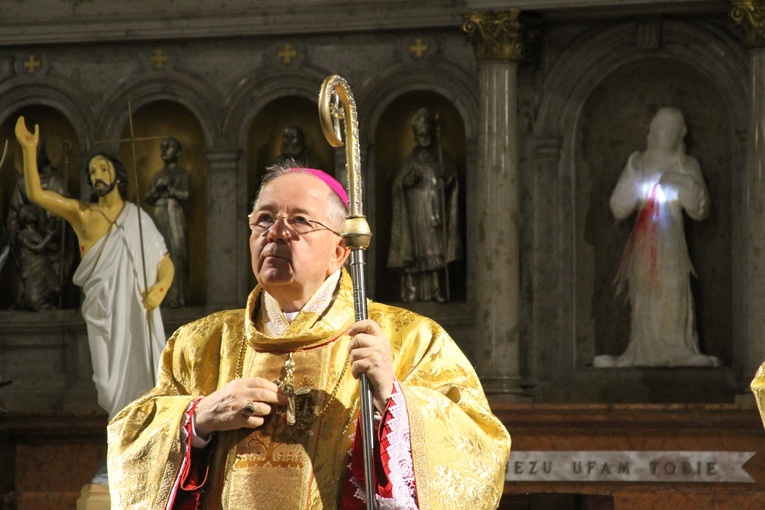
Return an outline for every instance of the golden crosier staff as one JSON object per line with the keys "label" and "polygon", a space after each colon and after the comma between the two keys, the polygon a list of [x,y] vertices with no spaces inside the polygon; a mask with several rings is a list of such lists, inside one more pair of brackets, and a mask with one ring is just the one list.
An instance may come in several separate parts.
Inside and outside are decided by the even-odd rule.
{"label": "golden crosier staff", "polygon": [[[353,283],[355,320],[360,321],[368,318],[364,272],[364,251],[369,245],[371,238],[371,232],[365,217],[362,212],[362,198],[358,127],[355,102],[347,82],[339,75],[331,75],[325,79],[320,91],[318,105],[322,129],[329,144],[334,147],[341,147],[345,145],[349,204],[349,209],[344,225],[342,235],[351,251],[350,258],[350,266]],[[362,373],[359,378],[360,382],[361,430],[364,456],[364,467],[366,498],[367,510],[376,510],[374,471],[374,426],[372,389],[367,377]],[[344,126],[345,144],[342,140],[341,121]]]}

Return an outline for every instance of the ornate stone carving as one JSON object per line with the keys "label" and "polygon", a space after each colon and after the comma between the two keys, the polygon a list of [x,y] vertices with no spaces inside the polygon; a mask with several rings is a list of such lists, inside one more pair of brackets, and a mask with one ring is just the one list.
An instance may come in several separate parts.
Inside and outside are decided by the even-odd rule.
{"label": "ornate stone carving", "polygon": [[765,4],[760,0],[731,0],[732,8],[730,12],[730,16],[743,30],[743,43],[748,48],[760,48],[765,47]]}
{"label": "ornate stone carving", "polygon": [[462,29],[467,35],[475,50],[477,58],[481,60],[498,60],[529,61],[535,59],[541,43],[541,20],[526,15],[522,15],[520,10],[511,10],[503,12],[471,12],[463,15],[464,20]]}

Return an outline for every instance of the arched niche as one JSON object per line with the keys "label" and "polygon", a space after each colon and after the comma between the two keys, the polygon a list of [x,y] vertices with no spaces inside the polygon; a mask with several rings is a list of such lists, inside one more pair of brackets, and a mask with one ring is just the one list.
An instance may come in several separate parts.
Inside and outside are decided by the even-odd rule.
{"label": "arched niche", "polygon": [[623,250],[635,221],[636,214],[617,224],[610,210],[609,199],[631,153],[644,150],[650,122],[658,109],[664,106],[675,106],[684,113],[688,131],[685,140],[688,154],[698,159],[710,194],[711,206],[709,216],[701,222],[693,221],[685,214],[685,234],[689,253],[699,278],[691,278],[700,346],[703,353],[718,356],[728,364],[732,362],[732,279],[731,275],[732,229],[731,204],[734,158],[729,140],[732,127],[725,101],[713,83],[696,67],[674,58],[644,58],[615,69],[594,88],[581,109],[588,114],[580,116],[575,157],[577,171],[575,176],[576,232],[577,302],[582,304],[577,317],[577,338],[592,338],[594,342],[579,345],[578,362],[581,367],[592,361],[593,354],[621,354],[626,349],[630,332],[630,307],[624,294],[615,297],[614,279],[617,274]]}
{"label": "arched niche", "polygon": [[[207,237],[206,232],[207,200],[206,185],[207,174],[205,138],[199,119],[185,106],[172,100],[154,100],[143,105],[133,112],[133,135],[136,139],[151,138],[150,140],[137,140],[132,146],[128,141],[119,144],[119,158],[125,165],[130,177],[128,192],[129,200],[135,202],[137,195],[143,208],[150,212],[151,206],[145,203],[144,198],[149,188],[152,176],[164,166],[159,150],[164,136],[172,136],[180,141],[183,150],[177,163],[190,174],[191,196],[183,206],[186,217],[189,258],[189,270],[187,305],[205,305],[207,273],[206,254]],[[130,139],[130,126],[127,122],[122,129],[120,139]],[[135,150],[135,168],[138,174],[138,182],[135,182],[133,171],[133,150]]]}
{"label": "arched niche", "polygon": [[[731,250],[720,264],[726,264],[731,272],[731,330],[727,338],[734,356],[732,368],[695,371],[667,370],[668,380],[677,380],[677,385],[655,384],[662,369],[609,370],[589,368],[594,355],[606,346],[595,339],[595,325],[592,318],[596,281],[592,260],[586,258],[583,246],[594,241],[591,232],[584,236],[588,220],[589,191],[577,188],[581,173],[593,172],[581,159],[583,128],[591,123],[588,102],[602,84],[609,84],[613,75],[642,67],[644,61],[676,63],[678,72],[694,69],[692,76],[717,94],[723,106],[717,112],[721,123],[728,123],[728,131],[715,142],[729,152],[732,164],[726,169],[716,162],[701,161],[703,173],[712,172],[715,165],[729,172],[731,196],[729,211],[732,246],[747,246],[745,147],[742,136],[747,130],[747,58],[739,40],[730,33],[713,24],[687,22],[672,18],[662,18],[660,23],[632,21],[586,31],[548,62],[533,123],[534,143],[529,155],[533,164],[535,193],[532,201],[535,236],[533,241],[534,265],[545,270],[532,273],[532,359],[529,363],[530,380],[546,389],[544,399],[574,402],[728,401],[733,394],[729,375],[742,369],[734,354],[749,349],[745,329],[747,298],[744,284],[748,261],[745,249]],[[624,153],[645,149],[646,128],[636,128],[630,138],[622,138],[607,151],[623,146]],[[649,106],[653,100],[636,84],[623,82],[621,90],[631,98],[641,98],[641,105]],[[616,300],[611,282],[598,282],[602,298]],[[658,35],[659,47],[641,44],[646,29]],[[707,332],[701,349],[722,356],[727,365],[732,357],[709,346]],[[689,119],[693,143],[698,147],[698,123],[692,115]],[[607,171],[618,174],[626,162],[618,156]],[[652,81],[652,86],[665,82],[648,72],[639,82]],[[618,264],[623,245],[614,241],[612,251]],[[681,103],[686,115],[707,107],[702,103],[688,109]],[[622,302],[623,327],[627,330],[628,309]],[[624,106],[620,100],[608,115],[615,116]],[[680,92],[676,88],[666,87],[660,94]],[[698,148],[693,148],[689,154],[702,159]],[[701,260],[693,260],[701,275]],[[693,377],[691,388],[684,378]],[[706,221],[697,227],[707,229]]]}
{"label": "arched niche", "polygon": [[[373,193],[375,206],[372,248],[377,262],[374,267],[375,289],[374,299],[385,302],[400,302],[400,285],[398,271],[387,268],[388,252],[390,247],[392,204],[392,184],[404,158],[411,153],[415,143],[411,122],[414,115],[420,108],[426,108],[433,114],[438,114],[441,119],[441,145],[444,158],[452,160],[457,168],[459,183],[459,229],[464,248],[465,236],[466,200],[466,148],[465,125],[459,111],[451,101],[439,93],[427,90],[417,90],[404,93],[392,100],[382,112],[375,128],[374,152],[375,168]],[[464,301],[467,295],[465,250],[463,248],[463,259],[449,265],[449,284],[451,301]]]}
{"label": "arched niche", "polygon": [[[67,116],[54,106],[31,104],[22,107],[10,113],[0,127],[0,154],[7,139],[8,150],[5,162],[0,170],[0,210],[2,214],[1,221],[6,222],[12,196],[16,191],[17,185],[23,178],[23,158],[21,148],[15,138],[15,127],[18,117],[24,116],[27,127],[32,133],[38,124],[41,138],[45,143],[48,157],[64,178],[69,198],[81,199],[80,184],[84,175],[80,163],[80,142],[77,136],[77,131]],[[77,241],[70,226],[66,223],[63,249],[67,252],[63,255],[72,261],[67,271],[62,276],[62,308],[77,308],[79,304],[79,293],[71,281],[71,276],[79,261],[76,245]],[[11,255],[0,273],[0,309],[7,309],[14,304],[18,292],[19,280],[19,270],[16,259]]]}
{"label": "arched niche", "polygon": [[[307,149],[313,156],[321,169],[331,174],[334,174],[334,153],[332,148],[326,141],[321,128],[316,102],[301,96],[290,95],[277,98],[264,105],[253,118],[248,132],[246,145],[247,197],[247,212],[251,209],[263,174],[268,166],[274,163],[280,154],[283,132],[289,126],[297,126],[304,132]],[[253,273],[249,271],[249,288],[253,288],[256,282]]]}

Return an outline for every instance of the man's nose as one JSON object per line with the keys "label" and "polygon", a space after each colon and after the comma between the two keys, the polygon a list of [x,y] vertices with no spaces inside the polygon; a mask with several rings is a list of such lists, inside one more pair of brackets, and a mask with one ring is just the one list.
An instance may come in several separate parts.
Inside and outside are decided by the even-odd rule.
{"label": "man's nose", "polygon": [[285,240],[290,238],[292,234],[291,230],[286,222],[285,218],[281,216],[277,216],[274,222],[268,229],[266,232],[267,239],[272,241],[279,240]]}

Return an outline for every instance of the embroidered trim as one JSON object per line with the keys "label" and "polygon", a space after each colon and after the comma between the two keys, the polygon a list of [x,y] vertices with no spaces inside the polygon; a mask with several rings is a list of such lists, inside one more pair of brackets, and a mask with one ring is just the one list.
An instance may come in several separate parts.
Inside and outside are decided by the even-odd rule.
{"label": "embroidered trim", "polygon": [[[389,407],[390,418],[386,420],[385,427],[389,429],[387,439],[389,444],[386,450],[389,457],[388,472],[387,474],[392,487],[393,500],[397,505],[389,508],[403,509],[417,509],[416,494],[416,488],[411,447],[408,411],[404,395],[397,381],[394,380],[394,390],[391,396],[392,401]],[[385,498],[379,498],[381,510],[389,507],[383,505]]]}
{"label": "embroidered trim", "polygon": [[[391,396],[391,401],[387,409],[387,416],[383,425],[385,438],[388,444],[386,451],[388,458],[387,464],[384,468],[391,486],[392,499],[375,494],[375,499],[378,504],[379,510],[419,510],[416,495],[416,486],[411,448],[408,412],[404,395],[397,381],[394,380],[394,389]],[[356,477],[351,476],[351,482],[355,488],[353,497],[362,501],[366,501],[366,493],[365,488]],[[349,470],[351,465],[349,461]]]}
{"label": "embroidered trim", "polygon": [[[264,291],[263,294],[263,302],[265,306],[261,307],[261,317],[266,331],[269,336],[282,336],[286,333],[291,321],[287,319],[281,310],[275,298]],[[339,269],[329,276],[304,305],[301,311],[312,312],[319,314],[324,312],[329,307],[342,272]]]}
{"label": "embroidered trim", "polygon": [[166,510],[171,510],[175,502],[175,498],[180,487],[183,478],[188,470],[190,462],[190,455],[191,441],[189,441],[189,432],[188,428],[191,427],[191,418],[194,413],[196,406],[203,397],[198,397],[189,403],[185,415],[184,423],[181,427],[181,441],[183,458],[177,474],[167,503]]}

